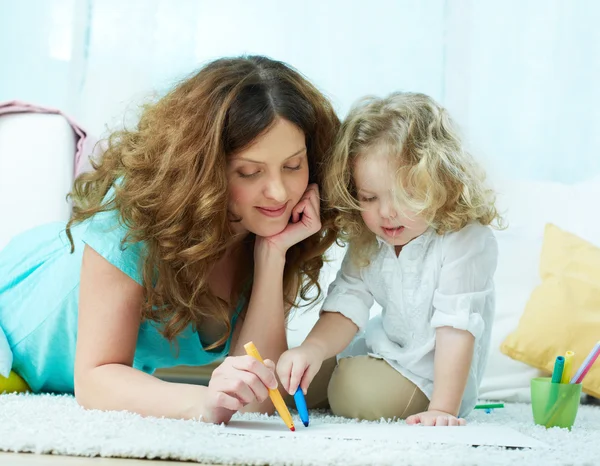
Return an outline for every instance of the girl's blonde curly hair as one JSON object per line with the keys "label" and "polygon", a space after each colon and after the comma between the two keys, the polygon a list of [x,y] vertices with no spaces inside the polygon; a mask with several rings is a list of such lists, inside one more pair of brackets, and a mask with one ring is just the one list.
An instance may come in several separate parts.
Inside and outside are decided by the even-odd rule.
{"label": "girl's blonde curly hair", "polygon": [[334,151],[328,161],[324,186],[324,194],[330,207],[336,212],[335,225],[340,231],[340,238],[350,244],[353,256],[359,264],[366,265],[377,244],[374,233],[369,230],[361,218],[361,209],[353,176],[353,169],[358,158],[374,151],[386,153],[398,168],[395,174],[395,198],[399,206],[403,206],[423,218],[440,234],[460,230],[470,222],[476,221],[484,225],[494,224],[501,228],[502,220],[495,206],[495,194],[485,183],[485,173],[465,149],[451,119],[446,110],[425,94],[397,92],[385,98],[367,97],[361,100],[351,109],[340,130]]}
{"label": "girl's blonde curly hair", "polygon": [[[209,349],[222,345],[231,333],[230,307],[208,288],[208,279],[213,267],[234,241],[228,210],[227,160],[231,156],[248,147],[280,118],[286,119],[305,133],[309,168],[309,183],[323,184],[323,158],[331,151],[339,126],[339,121],[329,101],[297,71],[283,63],[259,55],[214,60],[156,102],[145,106],[137,127],[112,133],[108,139],[108,147],[91,172],[80,175],[75,182],[70,196],[73,202],[73,212],[66,231],[74,249],[70,228],[100,212],[114,210],[128,233],[123,243],[143,243],[146,251],[141,268],[146,296],[141,317],[164,324],[163,334],[171,341],[191,323],[197,328],[208,318],[220,320],[227,330]],[[291,247],[287,252],[283,283],[288,310],[299,296],[307,300],[310,288],[315,287],[320,295],[318,279],[323,262],[323,252],[336,240],[330,215],[326,210],[321,217],[323,227],[320,232]],[[254,234],[244,240],[242,266],[234,283],[231,303],[247,297],[252,279]],[[116,192],[113,200],[105,201],[105,195],[112,186]]]}

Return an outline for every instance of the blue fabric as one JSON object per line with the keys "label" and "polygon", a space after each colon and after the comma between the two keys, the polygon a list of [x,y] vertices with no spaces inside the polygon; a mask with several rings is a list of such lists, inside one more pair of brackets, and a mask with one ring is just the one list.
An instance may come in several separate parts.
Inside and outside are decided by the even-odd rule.
{"label": "blue fabric", "polygon": [[[82,257],[85,243],[141,285],[140,255],[143,251],[143,244],[120,246],[127,229],[120,224],[115,211],[100,213],[71,229],[76,250],[71,254],[64,223],[56,223],[42,226],[24,233],[12,240],[0,254],[0,331],[3,330],[12,353],[13,369],[24,378],[33,391],[72,393],[74,389],[74,364],[77,329],[79,288]],[[177,345],[171,343],[161,335],[159,324],[145,320],[140,326],[133,367],[151,374],[155,369],[180,365],[200,366],[208,364],[226,355],[230,346],[230,338],[220,352],[204,351],[198,334],[190,325],[177,337]],[[242,304],[239,304],[232,321],[232,327]],[[4,354],[6,360],[10,355]]]}

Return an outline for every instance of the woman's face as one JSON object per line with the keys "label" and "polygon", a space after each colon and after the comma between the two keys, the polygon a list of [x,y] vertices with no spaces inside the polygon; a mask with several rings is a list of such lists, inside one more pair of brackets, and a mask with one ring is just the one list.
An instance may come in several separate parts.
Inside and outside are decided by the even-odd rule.
{"label": "woman's face", "polygon": [[292,209],[300,200],[308,185],[309,173],[305,136],[302,130],[286,120],[279,118],[268,131],[262,135],[249,147],[231,157],[227,167],[230,212],[242,221],[232,223],[235,232],[241,234],[250,232],[263,237],[273,236],[284,230],[290,219]]}

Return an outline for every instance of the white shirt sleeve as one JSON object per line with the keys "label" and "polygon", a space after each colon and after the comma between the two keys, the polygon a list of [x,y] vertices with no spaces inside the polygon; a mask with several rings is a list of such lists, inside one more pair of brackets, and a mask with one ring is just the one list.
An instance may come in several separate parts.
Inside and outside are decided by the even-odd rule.
{"label": "white shirt sleeve", "polygon": [[431,326],[435,328],[446,326],[468,331],[478,338],[482,335],[485,325],[482,314],[486,308],[486,301],[494,299],[494,291],[493,276],[496,270],[498,251],[497,243],[491,228],[474,223],[466,226],[462,230],[445,235],[442,246],[442,266],[438,286],[434,292],[433,301],[434,312],[431,321]]}
{"label": "white shirt sleeve", "polygon": [[361,270],[351,261],[349,251],[347,250],[340,269],[337,274],[335,279],[329,287],[326,299],[324,300],[321,312],[338,312],[351,320],[359,327],[359,331],[364,330],[369,319],[371,306],[372,308],[374,301],[373,296],[361,276]]}

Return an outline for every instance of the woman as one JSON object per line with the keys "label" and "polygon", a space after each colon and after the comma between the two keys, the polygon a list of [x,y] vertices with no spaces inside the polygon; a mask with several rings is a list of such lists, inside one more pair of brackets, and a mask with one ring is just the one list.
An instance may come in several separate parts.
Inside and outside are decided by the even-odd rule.
{"label": "woman", "polygon": [[[284,63],[257,56],[212,61],[157,102],[145,107],[137,127],[110,135],[107,149],[92,171],[77,177],[71,195],[74,211],[67,225],[50,224],[19,235],[0,254],[0,324],[13,357],[12,369],[35,391],[72,392],[84,408],[130,411],[160,417],[197,418],[216,423],[226,422],[239,410],[270,412],[267,388],[277,386],[272,364],[286,348],[285,319],[295,300],[317,284],[323,254],[336,237],[327,218],[320,218],[319,192],[322,161],[333,145],[339,122],[329,102],[305,78]],[[165,382],[149,375],[158,367],[207,364],[229,355],[214,372],[208,387]],[[268,361],[266,366],[244,355],[243,344],[252,339]]]}

